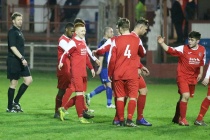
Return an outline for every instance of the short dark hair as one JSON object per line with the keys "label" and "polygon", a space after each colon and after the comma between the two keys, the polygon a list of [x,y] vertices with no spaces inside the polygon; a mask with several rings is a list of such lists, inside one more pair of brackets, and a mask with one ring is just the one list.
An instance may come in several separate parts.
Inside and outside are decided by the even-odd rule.
{"label": "short dark hair", "polygon": [[141,18],[137,21],[136,22],[136,26],[140,24],[143,24],[149,27],[149,23],[148,20],[143,17],[139,17]]}
{"label": "short dark hair", "polygon": [[117,25],[118,27],[119,21],[123,18],[119,17],[116,23],[116,27]]}
{"label": "short dark hair", "polygon": [[74,27],[74,24],[70,22],[65,25],[65,29],[68,28]]}
{"label": "short dark hair", "polygon": [[12,21],[13,20],[17,18],[15,17],[22,16],[22,14],[18,12],[14,12],[11,17]]}
{"label": "short dark hair", "polygon": [[188,35],[189,38],[194,38],[198,40],[200,40],[201,36],[201,34],[199,32],[195,31],[191,31]]}
{"label": "short dark hair", "polygon": [[120,27],[124,29],[129,29],[130,27],[130,21],[126,18],[119,18],[119,21],[118,19],[117,24],[119,29]]}

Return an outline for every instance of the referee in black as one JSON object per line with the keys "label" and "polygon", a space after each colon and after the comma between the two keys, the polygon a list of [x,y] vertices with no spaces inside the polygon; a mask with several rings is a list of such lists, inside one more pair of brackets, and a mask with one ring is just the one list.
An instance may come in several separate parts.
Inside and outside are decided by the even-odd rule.
{"label": "referee in black", "polygon": [[[28,87],[32,82],[32,77],[29,69],[28,64],[24,57],[24,37],[21,31],[23,17],[22,14],[18,13],[19,12],[14,12],[11,17],[13,25],[12,27],[8,32],[8,48],[7,67],[7,77],[10,81],[10,85],[8,91],[8,101],[7,112],[12,112],[14,113],[19,112],[23,112],[20,105],[19,101],[22,96]],[[17,84],[18,86],[18,80],[21,78],[19,77],[23,77],[23,82],[20,86],[17,94],[15,97],[15,91]]]}

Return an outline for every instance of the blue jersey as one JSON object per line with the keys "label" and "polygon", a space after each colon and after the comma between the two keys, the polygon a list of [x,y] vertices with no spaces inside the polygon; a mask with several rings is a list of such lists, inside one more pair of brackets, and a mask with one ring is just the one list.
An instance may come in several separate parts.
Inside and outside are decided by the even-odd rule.
{"label": "blue jersey", "polygon": [[[107,68],[108,60],[109,51],[108,53],[107,51],[104,55],[103,63],[102,68]],[[99,48],[108,40],[104,38],[100,41],[100,42],[98,46],[98,48]]]}
{"label": "blue jersey", "polygon": [[[109,52],[107,52],[103,55],[104,57],[103,61],[102,64],[103,62],[101,73],[99,74],[102,84],[109,82],[110,82],[108,79],[108,69],[107,71],[108,58]],[[104,38],[103,38],[99,44],[98,47],[99,48],[108,40]]]}

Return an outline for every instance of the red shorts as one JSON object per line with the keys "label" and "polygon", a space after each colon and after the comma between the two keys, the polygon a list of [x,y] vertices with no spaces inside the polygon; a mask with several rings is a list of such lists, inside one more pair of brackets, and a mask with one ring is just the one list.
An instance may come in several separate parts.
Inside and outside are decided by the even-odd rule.
{"label": "red shorts", "polygon": [[57,70],[57,76],[68,74],[70,73],[70,67],[71,69],[70,65],[70,61],[69,58],[66,58],[66,59],[63,64],[63,68],[62,66],[61,70],[58,70],[58,67]]}
{"label": "red shorts", "polygon": [[183,78],[178,78],[177,81],[178,89],[178,93],[181,94],[188,92],[190,93],[190,97],[194,97],[195,87],[195,85],[188,84],[188,82]]}
{"label": "red shorts", "polygon": [[63,66],[61,70],[58,70],[57,68],[57,77],[58,81],[57,88],[61,89],[65,89],[69,87],[68,86],[70,83],[71,76],[70,73],[70,61],[69,59],[65,59],[67,60],[65,61]]}
{"label": "red shorts", "polygon": [[87,77],[83,77],[77,76],[79,77],[72,77],[71,81],[71,85],[73,89],[77,92],[83,92],[84,91],[85,92],[87,88]]}
{"label": "red shorts", "polygon": [[139,89],[146,88],[146,84],[144,79],[141,75],[138,79],[139,83]]}
{"label": "red shorts", "polygon": [[118,80],[114,81],[114,88],[115,94],[117,98],[122,97],[126,97],[126,96],[130,98],[137,98],[138,96],[138,91],[139,87],[138,83],[138,79],[132,79],[128,80]]}
{"label": "red shorts", "polygon": [[68,79],[66,75],[59,75],[58,77],[57,75],[58,81],[57,88],[62,89],[67,89],[69,84],[70,84],[70,80],[69,77]]}

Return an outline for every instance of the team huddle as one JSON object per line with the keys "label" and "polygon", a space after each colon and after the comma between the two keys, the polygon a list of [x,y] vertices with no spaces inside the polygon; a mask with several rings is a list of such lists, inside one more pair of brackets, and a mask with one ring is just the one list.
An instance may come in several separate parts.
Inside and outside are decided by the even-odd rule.
{"label": "team huddle", "polygon": [[[91,51],[87,45],[85,38],[86,31],[85,27],[85,23],[82,19],[76,18],[73,23],[67,23],[65,27],[65,32],[59,39],[57,51],[58,51],[58,65],[57,70],[58,86],[57,84],[58,92],[55,99],[55,111],[54,118],[59,118],[64,122],[67,111],[70,107],[75,106],[78,118],[81,123],[90,123],[89,119],[94,118],[93,114],[94,110],[89,109],[91,98],[105,90],[107,97],[107,108],[115,108],[117,112],[113,116],[113,125],[121,126],[136,127],[139,125],[152,126],[152,124],[146,120],[143,114],[145,106],[148,89],[143,77],[150,74],[149,70],[141,64],[141,58],[145,56],[146,51],[140,38],[148,32],[149,24],[145,18],[141,18],[136,23],[132,32],[130,32],[130,21],[126,18],[119,18],[116,24],[116,28],[118,35],[113,36],[113,29],[109,27],[104,28],[104,36],[99,45],[97,50]],[[199,32],[193,31],[188,34],[188,45],[183,45],[176,47],[170,47],[164,43],[164,38],[160,36],[157,37],[157,41],[163,49],[170,55],[178,57],[177,80],[178,92],[180,96],[176,106],[176,110],[172,122],[183,126],[189,126],[186,116],[187,106],[189,98],[193,97],[196,84],[202,78],[206,55],[205,48],[198,44],[201,37]],[[22,16],[19,12],[12,15],[13,27],[8,34],[8,46],[7,73],[10,80],[10,86],[8,90],[8,101],[7,112],[23,112],[19,102],[20,99],[32,81],[32,77],[26,61],[24,58],[24,43],[23,36],[20,30],[22,23]],[[207,91],[207,96],[202,102],[199,114],[194,123],[196,125],[207,126],[203,119],[210,105],[210,90]],[[87,67],[89,68],[93,78],[97,73],[100,77],[102,84],[86,95],[87,85]],[[209,66],[202,84],[210,88],[209,80],[210,76],[210,66]],[[15,88],[20,77],[23,77],[24,81],[19,90],[17,95],[14,100]],[[91,62],[90,57],[98,66],[96,73]],[[137,114],[136,122],[133,121],[133,116],[136,110]],[[13,69],[12,67],[14,64],[20,69]],[[127,116],[124,112],[127,105]],[[18,39],[22,41],[18,46]],[[114,104],[111,103],[114,96]],[[76,95],[72,96],[73,91]]]}
{"label": "team huddle", "polygon": [[[90,106],[90,97],[106,89],[107,95],[107,108],[116,108],[116,113],[113,120],[113,124],[123,126],[137,127],[136,124],[149,126],[153,125],[146,121],[143,116],[143,112],[146,100],[147,88],[144,80],[141,74],[141,69],[147,74],[149,74],[149,70],[140,63],[140,58],[144,56],[146,52],[145,48],[143,46],[142,42],[138,36],[146,33],[148,29],[148,21],[143,18],[136,23],[134,30],[130,34],[130,23],[128,19],[124,18],[120,18],[116,24],[118,32],[118,35],[113,37],[113,29],[110,27],[105,28],[104,37],[102,40],[98,49],[93,51],[93,54],[87,54],[89,48],[87,46],[85,40],[85,22],[80,19],[75,19],[74,26],[71,22],[66,25],[66,31],[64,35],[62,35],[59,41],[58,52],[58,86],[59,90],[56,99],[55,117],[59,117],[63,121],[68,108],[75,105],[78,117],[81,123],[89,123],[88,119],[94,117],[90,112],[92,111],[86,106],[85,102]],[[87,84],[87,79],[86,66],[91,70],[93,78],[96,75],[90,62],[89,57],[96,61],[99,67],[97,74],[99,74],[103,85],[100,86],[95,90],[89,94],[85,95]],[[124,108],[128,98],[128,110],[127,119],[124,121]],[[137,103],[137,108],[138,116],[135,125],[132,120],[136,107]],[[115,105],[111,104],[112,96],[115,98]],[[74,91],[76,96],[69,98]],[[97,56],[99,56],[99,60],[92,56]],[[119,52],[119,46],[125,46],[120,48]],[[73,33],[74,29],[76,33]],[[63,40],[67,38],[69,40]]]}

